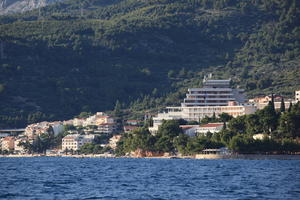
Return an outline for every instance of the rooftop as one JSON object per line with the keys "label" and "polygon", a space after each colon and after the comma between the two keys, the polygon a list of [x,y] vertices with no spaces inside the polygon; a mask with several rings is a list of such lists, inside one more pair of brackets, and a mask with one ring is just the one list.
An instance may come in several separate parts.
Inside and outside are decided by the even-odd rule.
{"label": "rooftop", "polygon": [[222,126],[225,124],[221,123],[207,123],[209,124],[200,125],[201,128],[210,128]]}

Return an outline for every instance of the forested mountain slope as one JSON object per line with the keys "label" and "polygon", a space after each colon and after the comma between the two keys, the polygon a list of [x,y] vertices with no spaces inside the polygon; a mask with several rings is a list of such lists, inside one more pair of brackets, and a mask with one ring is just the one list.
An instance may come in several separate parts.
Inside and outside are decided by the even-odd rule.
{"label": "forested mountain slope", "polygon": [[130,106],[135,110],[150,109],[165,105],[177,104],[188,86],[200,86],[204,74],[211,71],[219,78],[232,78],[234,84],[245,89],[250,96],[275,92],[292,96],[293,89],[300,88],[300,25],[300,8],[298,0],[256,0],[248,1],[226,0],[71,0],[21,14],[0,17],[0,38],[2,42],[0,68],[0,127],[15,127],[46,119],[65,119],[84,111],[108,110],[113,108],[117,99],[126,107]]}

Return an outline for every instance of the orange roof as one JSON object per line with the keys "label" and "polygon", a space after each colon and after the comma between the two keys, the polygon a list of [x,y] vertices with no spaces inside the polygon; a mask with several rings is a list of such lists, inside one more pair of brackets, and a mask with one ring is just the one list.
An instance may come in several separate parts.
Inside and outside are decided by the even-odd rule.
{"label": "orange roof", "polygon": [[109,116],[97,116],[97,118],[109,118]]}
{"label": "orange roof", "polygon": [[212,127],[210,128],[216,127],[223,126],[223,123],[207,123],[209,124],[201,125],[200,127],[205,128],[209,128]]}

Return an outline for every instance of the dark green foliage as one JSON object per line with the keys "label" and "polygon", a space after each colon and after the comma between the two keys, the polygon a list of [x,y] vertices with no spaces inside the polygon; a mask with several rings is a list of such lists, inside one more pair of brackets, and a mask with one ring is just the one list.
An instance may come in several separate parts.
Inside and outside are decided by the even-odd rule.
{"label": "dark green foliage", "polygon": [[4,44],[4,50],[0,62],[0,127],[23,127],[29,123],[45,120],[60,120],[72,117],[82,112],[95,112],[101,110],[113,110],[117,100],[134,115],[142,115],[145,109],[155,111],[166,105],[174,105],[179,103],[183,97],[187,87],[199,86],[204,73],[211,72],[222,79],[232,77],[233,84],[246,88],[249,95],[258,95],[273,92],[289,95],[300,85],[299,72],[300,49],[299,18],[299,1],[289,0],[226,1],[222,0],[148,0],[81,0],[65,2],[42,8],[40,18],[37,10],[20,14],[0,17],[0,39]]}
{"label": "dark green foliage", "polygon": [[290,112],[284,112],[281,116],[279,122],[279,131],[280,135],[287,137],[292,138],[300,137],[300,104],[298,101],[298,103],[292,106]]}
{"label": "dark green foliage", "polygon": [[290,139],[277,140],[266,138],[262,140],[254,140],[253,138],[241,135],[237,135],[232,138],[230,142],[229,147],[236,152],[243,153],[290,153],[299,152],[300,150],[300,143],[298,143]]}
{"label": "dark green foliage", "polygon": [[[231,149],[237,152],[242,153],[260,153],[265,152],[274,153],[288,153],[300,151],[300,145],[297,140],[300,136],[300,124],[299,126],[300,118],[300,103],[296,104],[289,109],[291,111],[282,112],[281,114],[276,112],[273,105],[272,100],[264,109],[260,110],[253,114],[241,117],[235,118],[229,121],[228,130],[224,130],[219,133],[222,142],[223,142]],[[254,140],[252,136],[259,133],[265,133],[266,137],[262,140]]]}
{"label": "dark green foliage", "polygon": [[112,151],[110,147],[103,147],[99,144],[91,143],[88,143],[84,144],[84,145],[80,147],[79,152],[79,153],[84,154],[101,154],[103,153]]}
{"label": "dark green foliage", "polygon": [[282,98],[281,101],[280,112],[285,112],[285,105],[284,98]]}
{"label": "dark green foliage", "polygon": [[144,128],[136,129],[131,133],[124,135],[122,139],[119,143],[116,151],[117,155],[125,155],[125,153],[134,151],[140,149],[145,151],[160,152],[166,152],[173,153],[178,152],[184,155],[189,155],[199,153],[206,148],[215,148],[224,147],[223,143],[208,137],[191,137],[182,133],[182,131],[179,127],[179,121],[175,120],[167,120],[160,126],[157,135],[151,135],[148,130]]}

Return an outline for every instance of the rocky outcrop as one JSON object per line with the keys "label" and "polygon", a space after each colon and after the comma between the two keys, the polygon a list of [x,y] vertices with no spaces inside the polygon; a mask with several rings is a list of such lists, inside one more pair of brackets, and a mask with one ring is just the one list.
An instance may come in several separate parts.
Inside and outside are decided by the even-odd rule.
{"label": "rocky outcrop", "polygon": [[138,158],[151,157],[160,157],[165,156],[163,152],[159,152],[147,151],[140,149],[138,149],[132,153],[134,155],[132,156]]}
{"label": "rocky outcrop", "polygon": [[47,6],[49,4],[59,2],[65,0],[0,0],[0,15],[12,14],[16,13],[20,13],[24,12],[41,7]]}

